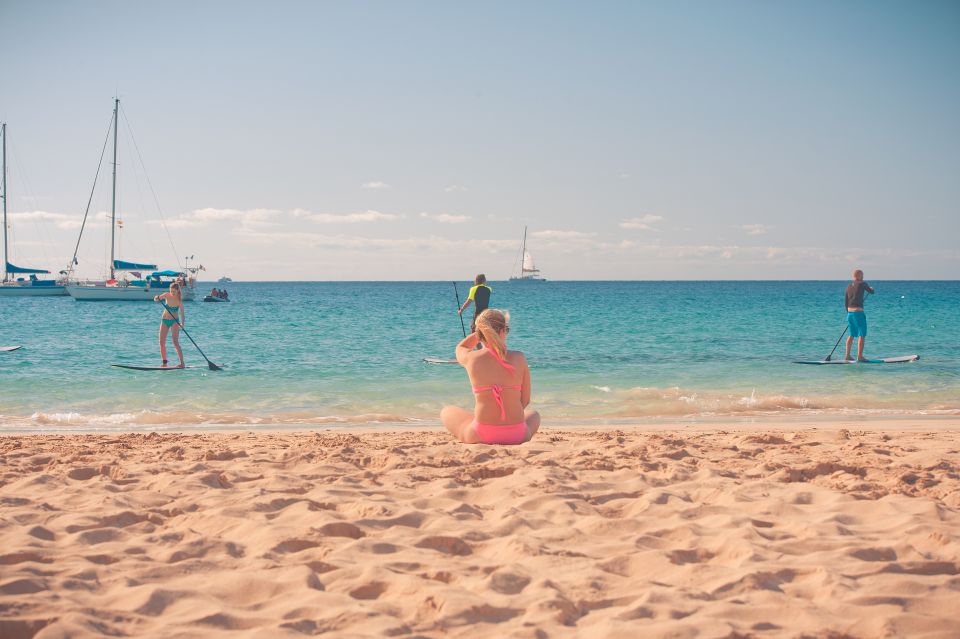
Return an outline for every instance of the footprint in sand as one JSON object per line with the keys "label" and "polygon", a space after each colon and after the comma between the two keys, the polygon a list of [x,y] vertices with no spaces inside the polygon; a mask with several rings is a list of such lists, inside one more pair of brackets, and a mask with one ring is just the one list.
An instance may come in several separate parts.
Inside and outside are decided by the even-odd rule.
{"label": "footprint in sand", "polygon": [[374,600],[379,598],[387,589],[387,584],[383,582],[374,581],[350,591],[349,594],[352,598],[360,600]]}
{"label": "footprint in sand", "polygon": [[464,556],[472,554],[472,549],[468,544],[457,538],[444,536],[427,536],[415,545],[419,548],[425,548],[435,550],[442,553],[454,555]]}

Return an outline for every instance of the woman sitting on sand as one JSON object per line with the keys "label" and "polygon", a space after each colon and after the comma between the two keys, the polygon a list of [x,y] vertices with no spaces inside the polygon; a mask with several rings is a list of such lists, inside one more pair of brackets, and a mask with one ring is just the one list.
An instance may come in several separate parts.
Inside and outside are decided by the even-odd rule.
{"label": "woman sitting on sand", "polygon": [[[168,363],[166,349],[166,340],[167,334],[172,328],[172,339],[179,361],[178,369],[185,366],[179,339],[179,331],[185,319],[180,285],[176,282],[171,282],[168,292],[154,297],[154,301],[163,301],[167,307],[162,314],[159,335],[160,350],[162,361],[162,366],[166,367]],[[179,325],[176,320],[176,315],[179,311]]]}
{"label": "woman sitting on sand", "polygon": [[[476,405],[473,414],[456,406],[445,406],[441,412],[441,420],[444,426],[463,443],[508,444],[519,444],[530,440],[540,426],[540,414],[534,410],[524,411],[530,402],[531,388],[529,368],[523,352],[506,350],[506,342],[509,331],[509,315],[495,309],[486,309],[476,319],[476,331],[461,341],[456,348],[456,360],[465,368],[476,396]],[[481,341],[486,348],[474,350]]]}

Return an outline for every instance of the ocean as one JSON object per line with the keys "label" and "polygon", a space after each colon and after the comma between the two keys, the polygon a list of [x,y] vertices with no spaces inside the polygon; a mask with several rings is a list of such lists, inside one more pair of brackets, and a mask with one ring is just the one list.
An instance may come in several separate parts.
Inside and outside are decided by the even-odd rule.
{"label": "ocean", "polygon": [[[110,364],[159,365],[157,333],[161,308],[149,302],[78,302],[70,298],[0,298],[0,345],[23,344],[22,350],[0,354],[0,431],[139,431],[194,428],[314,428],[372,424],[437,425],[440,408],[448,402],[472,408],[473,396],[460,366],[424,364],[423,357],[450,357],[462,334],[453,282],[262,282],[230,284],[231,303],[187,302],[186,328],[209,358],[227,367],[218,373],[201,368],[180,371],[142,372],[113,368]],[[510,348],[524,351],[531,365],[534,407],[542,413],[545,426],[738,420],[770,417],[960,415],[960,281],[871,281],[878,292],[865,301],[869,323],[867,357],[920,354],[920,361],[907,364],[805,367],[791,361],[826,357],[845,325],[844,281],[730,281],[552,282],[536,283],[492,282],[492,306],[511,311]],[[187,364],[205,364],[195,347],[182,335],[181,340]],[[471,283],[456,283],[461,303]],[[199,284],[198,299],[214,285]],[[843,357],[842,342],[833,358]]]}

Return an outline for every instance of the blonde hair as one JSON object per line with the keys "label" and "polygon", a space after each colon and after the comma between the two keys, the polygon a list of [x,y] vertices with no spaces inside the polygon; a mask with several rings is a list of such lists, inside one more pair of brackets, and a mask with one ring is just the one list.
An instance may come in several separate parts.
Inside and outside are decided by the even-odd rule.
{"label": "blonde hair", "polygon": [[509,327],[509,323],[510,317],[509,312],[505,312],[497,309],[485,309],[476,319],[476,329],[480,337],[480,341],[487,347],[493,349],[503,360],[506,356],[506,344],[504,339],[500,333]]}

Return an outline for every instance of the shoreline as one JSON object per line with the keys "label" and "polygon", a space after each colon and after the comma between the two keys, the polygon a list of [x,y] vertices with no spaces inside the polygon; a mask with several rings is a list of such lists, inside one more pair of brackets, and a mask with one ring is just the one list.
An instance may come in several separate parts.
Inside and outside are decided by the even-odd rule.
{"label": "shoreline", "polygon": [[[781,430],[811,429],[832,430],[869,425],[870,430],[879,431],[901,430],[918,431],[928,427],[960,429],[960,414],[932,415],[872,414],[838,415],[834,414],[794,415],[760,415],[699,418],[667,417],[653,419],[629,418],[591,422],[576,418],[550,422],[545,420],[540,432],[560,430],[591,431],[625,430],[632,432],[654,432],[674,427],[682,428],[684,432],[711,432],[719,429],[732,431],[762,428]],[[330,432],[354,433],[363,432],[444,432],[438,420],[412,420],[408,422],[358,422],[348,425],[343,421],[313,424],[305,423],[276,424],[225,423],[185,425],[181,423],[132,425],[126,424],[98,427],[0,429],[0,436],[108,434],[144,434],[152,432],[173,433],[226,433],[249,432],[257,433]]]}

